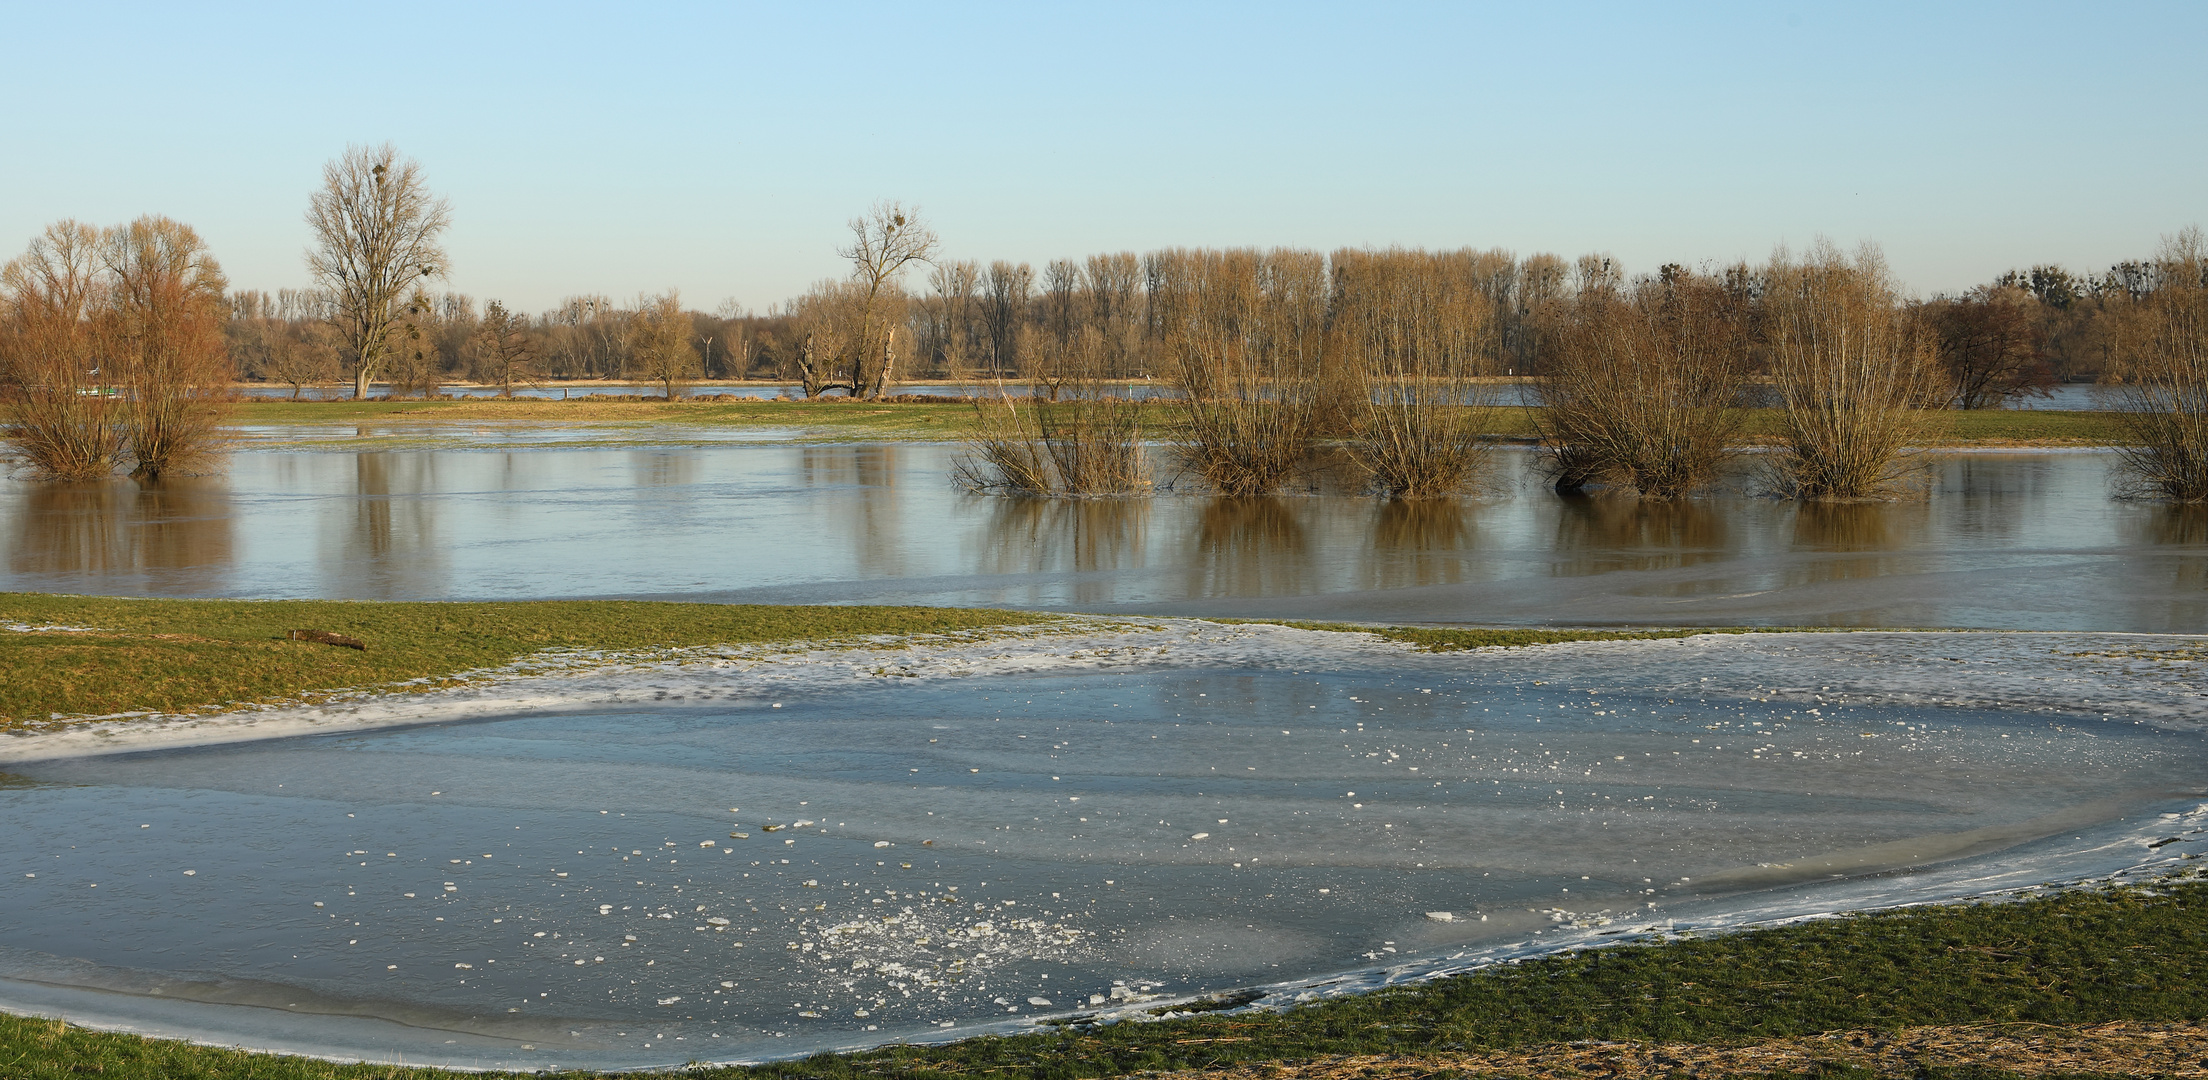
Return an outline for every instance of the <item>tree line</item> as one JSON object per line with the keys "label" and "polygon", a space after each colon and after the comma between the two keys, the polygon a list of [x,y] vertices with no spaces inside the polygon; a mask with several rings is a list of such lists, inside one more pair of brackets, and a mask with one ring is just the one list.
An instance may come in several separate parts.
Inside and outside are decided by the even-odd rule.
{"label": "tree line", "polygon": [[[158,217],[103,231],[68,221],[52,227],[0,275],[0,423],[16,455],[50,476],[160,475],[216,449],[222,384],[237,376],[303,387],[349,379],[358,398],[380,382],[395,396],[429,395],[457,378],[512,389],[553,379],[628,378],[653,382],[672,400],[701,378],[782,377],[806,397],[885,398],[910,379],[949,379],[998,388],[984,400],[971,484],[1001,490],[1099,494],[1141,485],[1145,415],[1117,385],[1142,378],[1179,391],[1170,434],[1186,467],[1222,493],[1253,494],[1278,489],[1320,439],[1340,440],[1383,492],[1403,498],[1462,491],[1475,480],[1486,441],[1480,423],[1500,377],[1533,379],[1548,470],[1560,490],[1610,484],[1665,498],[1702,488],[1736,444],[1743,406],[1774,406],[1783,420],[1782,488],[1808,497],[1866,497],[1892,488],[1904,471],[1896,458],[1940,409],[1993,407],[2076,378],[2115,384],[2130,411],[2177,419],[2137,430],[2141,445],[2196,438],[2200,385],[2200,233],[2180,233],[2157,256],[2086,275],[2041,265],[1954,295],[1907,299],[1873,248],[1849,256],[1827,245],[1753,265],[1666,267],[1630,278],[1610,258],[1477,250],[1170,249],[1025,263],[948,259],[916,209],[884,202],[849,223],[848,272],[765,312],[689,310],[674,289],[622,301],[581,294],[537,315],[431,287],[451,269],[441,242],[452,212],[415,163],[390,146],[352,147],[327,165],[308,206],[310,289],[227,293],[219,268],[190,228]],[[2208,495],[2184,449],[2133,462],[2163,494]]]}

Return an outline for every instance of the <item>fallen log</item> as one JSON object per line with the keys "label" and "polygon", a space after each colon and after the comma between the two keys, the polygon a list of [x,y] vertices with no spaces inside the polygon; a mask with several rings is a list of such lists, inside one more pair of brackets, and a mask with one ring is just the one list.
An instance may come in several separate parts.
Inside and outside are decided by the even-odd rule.
{"label": "fallen log", "polygon": [[365,651],[366,645],[357,638],[325,631],[308,629],[294,629],[288,632],[288,640],[305,641]]}

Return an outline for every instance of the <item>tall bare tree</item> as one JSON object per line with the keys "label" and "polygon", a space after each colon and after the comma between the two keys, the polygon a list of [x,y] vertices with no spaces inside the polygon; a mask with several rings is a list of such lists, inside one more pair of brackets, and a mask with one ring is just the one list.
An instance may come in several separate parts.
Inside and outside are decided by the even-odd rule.
{"label": "tall bare tree", "polygon": [[893,376],[900,332],[904,330],[907,299],[899,283],[911,264],[931,261],[939,244],[936,234],[921,222],[918,207],[908,208],[895,201],[884,201],[849,223],[853,236],[852,243],[838,253],[852,264],[852,281],[862,291],[859,318],[849,358],[855,397],[880,398]]}
{"label": "tall bare tree", "polygon": [[385,360],[389,334],[398,321],[405,296],[424,279],[443,276],[449,263],[439,241],[450,220],[449,202],[430,193],[417,161],[402,157],[390,143],[377,146],[354,146],[324,167],[323,187],[313,195],[306,218],[317,244],[307,255],[308,266],[319,286],[332,297],[346,350],[354,363],[355,398],[362,398]]}
{"label": "tall bare tree", "polygon": [[1020,371],[1023,366],[1019,352],[1019,331],[1026,318],[1033,286],[1033,271],[1029,265],[998,260],[990,264],[982,280],[984,292],[983,317],[987,335],[989,363],[992,375],[1000,377]]}

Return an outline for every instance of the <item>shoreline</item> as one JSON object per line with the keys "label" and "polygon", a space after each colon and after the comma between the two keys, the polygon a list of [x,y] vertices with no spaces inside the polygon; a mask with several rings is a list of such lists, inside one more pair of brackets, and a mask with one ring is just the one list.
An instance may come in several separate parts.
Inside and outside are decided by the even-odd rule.
{"label": "shoreline", "polygon": [[[670,401],[639,395],[596,395],[571,399],[473,397],[441,400],[297,401],[258,398],[239,402],[228,423],[233,428],[400,425],[430,428],[489,423],[550,425],[559,431],[602,424],[630,432],[639,426],[660,431],[703,430],[756,433],[771,441],[959,442],[972,434],[973,405],[948,400],[929,402],[860,401],[838,398],[808,401],[726,397]],[[1935,421],[1946,429],[1926,450],[1965,447],[2112,447],[2124,442],[2120,413],[2048,410],[1943,411]],[[1500,443],[1525,442],[1539,437],[1534,408],[1495,405],[1489,438]],[[1746,446],[1768,445],[1775,437],[1775,410],[1750,410]]]}
{"label": "shoreline", "polygon": [[[1559,657],[1624,649],[1734,651],[1743,694],[1758,664],[1819,644],[1832,654],[1876,652],[1867,642],[1924,638],[1940,643],[1939,653],[2000,654],[2006,642],[2054,643],[2030,675],[1963,688],[1946,684],[1948,657],[1887,660],[1878,685],[1756,692],[1939,706],[2053,711],[2128,710],[2138,723],[2208,729],[2208,689],[2191,678],[2192,669],[2208,664],[2208,634],[1960,629],[1739,628],[1493,631],[1298,623],[1277,620],[1047,614],[952,634],[863,635],[826,640],[791,639],[636,649],[564,649],[425,679],[315,691],[313,700],[276,701],[233,709],[145,710],[49,720],[28,727],[0,728],[0,765],[60,758],[248,743],[264,740],[472,721],[497,716],[599,708],[629,703],[683,679],[752,682],[699,700],[704,706],[750,700],[780,688],[811,689],[872,679],[942,681],[989,675],[1266,665],[1315,638],[1351,657],[1413,670],[1454,662],[1449,658],[1539,651]],[[0,623],[0,634],[72,636],[90,629]],[[143,604],[256,605],[271,601],[150,601]],[[482,603],[429,601],[408,606],[484,607]],[[558,601],[509,601],[497,606],[520,609]]]}

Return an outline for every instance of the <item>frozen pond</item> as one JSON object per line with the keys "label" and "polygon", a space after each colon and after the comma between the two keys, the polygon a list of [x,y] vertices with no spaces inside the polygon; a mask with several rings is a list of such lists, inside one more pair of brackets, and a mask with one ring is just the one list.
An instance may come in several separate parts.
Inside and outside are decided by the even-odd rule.
{"label": "frozen pond", "polygon": [[1378,621],[1558,624],[1931,626],[2192,632],[2208,626],[2208,511],[2113,500],[2106,452],[1965,453],[1936,457],[1929,496],[1885,505],[1802,506],[1738,493],[1668,505],[1554,496],[1535,479],[1519,451],[1498,455],[1496,491],[1457,504],[1410,506],[1338,493],[1237,501],[1178,494],[1142,500],[1053,502],[964,495],[948,479],[955,447],[943,445],[729,445],[684,447],[238,452],[226,474],[142,488],[126,481],[79,487],[0,479],[0,589],[149,595],[411,599],[613,596],[735,601],[912,603]]}
{"label": "frozen pond", "polygon": [[359,1058],[490,1066],[637,1065],[746,1058],[992,1029],[1083,1008],[1144,1008],[1200,991],[1285,983],[1284,998],[1364,986],[1624,931],[1715,925],[2012,888],[2179,857],[2202,838],[2199,640],[2085,635],[1753,635],[1440,656],[1311,632],[1167,622],[1153,629],[855,654],[732,654],[296,715],[290,739],[0,765],[0,1006],[153,1032]]}

